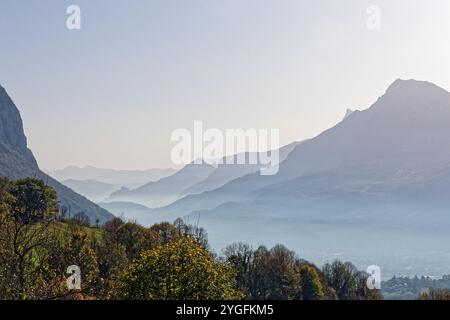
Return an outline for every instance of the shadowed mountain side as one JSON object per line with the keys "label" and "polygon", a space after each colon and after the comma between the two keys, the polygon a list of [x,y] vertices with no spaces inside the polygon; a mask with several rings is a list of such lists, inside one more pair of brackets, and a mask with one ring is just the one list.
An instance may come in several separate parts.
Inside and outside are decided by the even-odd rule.
{"label": "shadowed mountain side", "polygon": [[313,261],[325,261],[337,257],[354,261],[365,267],[374,264],[382,266],[384,274],[402,273],[412,275],[416,272],[439,276],[448,271],[443,265],[450,263],[450,244],[448,232],[450,224],[450,93],[428,82],[397,80],[368,110],[352,112],[340,123],[316,137],[297,146],[281,164],[279,174],[275,176],[262,176],[251,174],[234,180],[215,190],[186,197],[165,208],[154,210],[147,216],[147,222],[166,220],[170,221],[178,217],[197,223],[209,230],[213,247],[219,250],[231,239],[256,245],[262,243],[270,246],[277,243],[287,244]]}
{"label": "shadowed mountain side", "polygon": [[[243,202],[250,203],[255,200],[266,201],[273,199],[271,203],[278,215],[284,215],[283,208],[289,203],[295,207],[297,200],[302,201],[302,197],[290,196],[299,184],[299,195],[303,190],[303,180],[310,176],[317,176],[318,180],[309,188],[340,188],[347,187],[354,191],[355,196],[359,195],[359,191],[369,188],[375,184],[383,184],[385,188],[398,183],[410,175],[420,175],[424,177],[450,165],[450,93],[428,82],[396,80],[379,100],[367,110],[353,112],[337,125],[314,138],[297,145],[281,164],[279,173],[274,176],[262,176],[252,174],[236,179],[213,191],[187,197],[158,211],[164,213],[184,216],[190,212],[205,209],[213,209],[222,203],[231,202]],[[340,179],[332,186],[328,180],[330,172],[341,173]]]}
{"label": "shadowed mountain side", "polygon": [[280,171],[281,175],[293,177],[335,168],[366,165],[371,166],[383,167],[389,170],[396,168],[405,171],[414,171],[424,169],[438,168],[450,163],[450,93],[430,83],[411,80],[406,81],[396,80],[379,100],[367,110],[354,112],[338,125],[297,147],[283,164]]}
{"label": "shadowed mountain side", "polygon": [[16,179],[30,177],[41,179],[47,183],[57,191],[61,205],[68,207],[72,215],[83,211],[90,219],[93,224],[97,219],[102,223],[112,218],[112,214],[83,197],[44,173],[40,170],[32,153],[27,147],[27,141],[23,129],[22,119],[18,110],[4,89],[0,86],[0,175],[4,176],[10,179]]}

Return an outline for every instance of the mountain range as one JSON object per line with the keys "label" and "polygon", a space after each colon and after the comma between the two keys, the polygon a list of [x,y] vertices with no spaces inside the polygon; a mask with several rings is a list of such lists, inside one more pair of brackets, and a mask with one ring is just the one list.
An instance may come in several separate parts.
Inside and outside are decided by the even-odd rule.
{"label": "mountain range", "polygon": [[[132,190],[124,188],[112,194],[106,201],[120,201],[133,202],[141,204],[151,208],[160,208],[171,204],[178,200],[191,195],[199,195],[219,188],[233,180],[247,175],[252,173],[259,174],[261,168],[261,164],[230,164],[236,162],[237,157],[249,160],[254,156],[259,160],[259,154],[246,152],[246,153],[223,157],[217,166],[212,166],[206,163],[198,164],[192,163],[187,165],[174,174],[170,176],[155,182],[151,182],[140,187]],[[299,142],[295,142],[279,149],[279,160],[283,161]],[[186,206],[183,210],[187,210]]]}
{"label": "mountain range", "polygon": [[[214,167],[204,163],[200,165],[192,163],[159,179],[114,191],[100,205],[118,215],[122,214],[145,225],[163,221],[172,221],[179,217],[205,227],[209,232],[211,245],[218,250],[233,241],[270,245],[282,243],[302,254],[305,258],[320,263],[334,257],[354,261],[361,266],[373,264],[382,265],[385,273],[441,275],[450,272],[450,244],[448,232],[450,225],[450,92],[429,82],[412,80],[397,80],[366,110],[347,110],[343,120],[314,138],[290,144],[280,149],[280,168],[278,174],[271,176],[259,175],[259,165],[221,165]],[[0,94],[0,174],[13,178],[28,176],[42,177],[57,189],[61,201],[105,220],[111,217],[109,213],[41,172],[31,152],[27,147],[19,113],[3,89]],[[82,181],[65,181],[75,189]]]}
{"label": "mountain range", "polygon": [[70,166],[62,169],[49,171],[48,174],[63,184],[92,201],[97,202],[101,202],[108,198],[113,193],[123,188],[137,188],[145,184],[162,179],[175,173],[177,171],[171,168],[163,169],[131,170],[121,170],[98,168],[91,166],[80,167]]}
{"label": "mountain range", "polygon": [[140,186],[153,181],[157,181],[173,174],[177,171],[171,168],[161,169],[157,168],[144,170],[120,170],[100,168],[89,166],[80,167],[74,166],[69,166],[62,169],[48,171],[48,174],[61,182],[69,180],[88,181],[95,181],[119,187],[136,188]]}
{"label": "mountain range", "polygon": [[[359,200],[375,201],[399,200],[402,206],[409,190],[413,202],[419,187],[441,184],[450,168],[450,93],[431,83],[412,80],[396,80],[371,107],[363,111],[348,111],[342,121],[313,139],[291,144],[281,149],[279,174],[271,176],[261,176],[255,165],[221,165],[216,169],[206,165],[188,165],[176,174],[133,190],[121,190],[111,196],[109,200],[137,202],[153,208],[149,214],[150,219],[169,219],[201,212],[206,217],[225,210],[230,212],[224,216],[239,216],[267,214],[297,216],[304,203],[329,206],[344,202],[353,208],[359,203],[361,211],[367,211],[367,203]],[[165,192],[173,193],[166,201],[154,202],[148,199]],[[318,215],[309,208],[302,215],[310,214],[318,219]],[[430,194],[429,190],[420,190],[421,197]],[[320,198],[329,199],[326,201],[316,201]],[[448,200],[444,197],[438,200]],[[337,210],[343,209],[338,205]]]}
{"label": "mountain range", "polygon": [[84,196],[88,199],[94,202],[100,202],[107,198],[111,194],[116,191],[120,189],[118,186],[103,182],[95,180],[85,180],[68,179],[60,182],[64,185],[70,188],[76,192]]}
{"label": "mountain range", "polygon": [[[448,233],[450,220],[450,93],[428,82],[396,80],[371,107],[363,111],[355,111],[334,127],[296,147],[281,165],[279,175],[272,177],[248,176],[237,179],[231,184],[213,192],[213,197],[227,189],[246,191],[244,196],[233,195],[226,203],[187,214],[192,216],[200,213],[202,222],[214,232],[233,230],[235,237],[250,239],[260,238],[287,243],[298,249],[305,248],[319,252],[344,252],[361,256],[366,255],[375,264],[381,264],[377,255],[401,253],[418,255],[427,252],[450,252]],[[187,212],[177,211],[169,214],[181,215]],[[255,231],[255,220],[261,226]],[[415,264],[424,263],[424,259],[418,259]],[[215,227],[220,220],[220,228]]]}
{"label": "mountain range", "polygon": [[[284,243],[316,261],[334,254],[344,254],[377,264],[385,255],[412,256],[435,253],[446,257],[450,263],[450,243],[448,234],[450,220],[450,93],[432,83],[413,80],[397,80],[389,86],[385,93],[369,108],[361,111],[349,111],[341,122],[313,138],[294,145],[280,165],[279,174],[272,176],[262,176],[252,170],[219,183],[208,183],[208,177],[217,175],[213,169],[204,168],[205,173],[189,186],[183,185],[176,190],[178,194],[165,206],[149,209],[146,216],[141,212],[141,222],[146,224],[183,217],[188,221],[199,223],[214,235],[211,240],[217,249],[233,240],[269,244]],[[419,259],[415,263],[423,263],[425,259]],[[384,264],[389,266],[389,260],[384,259]],[[233,170],[226,166],[223,170]]]}

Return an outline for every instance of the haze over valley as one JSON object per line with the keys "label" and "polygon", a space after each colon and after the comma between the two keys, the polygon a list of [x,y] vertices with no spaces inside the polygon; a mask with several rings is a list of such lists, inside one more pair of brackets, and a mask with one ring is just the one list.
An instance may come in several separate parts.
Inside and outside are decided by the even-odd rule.
{"label": "haze over valley", "polygon": [[[445,266],[450,259],[448,243],[450,184],[450,94],[445,90],[429,82],[410,80],[396,80],[376,102],[367,109],[348,112],[340,123],[311,139],[286,145],[280,149],[280,172],[272,176],[260,176],[258,165],[220,165],[216,168],[206,164],[189,164],[179,170],[146,170],[149,176],[90,168],[78,169],[70,168],[53,172],[61,181],[114,214],[133,220],[148,226],[159,221],[172,221],[180,217],[203,226],[210,231],[210,241],[217,251],[231,241],[270,245],[285,243],[313,261],[323,262],[338,256],[361,264],[382,264],[387,275],[400,274],[412,275],[420,273],[436,276],[450,271]],[[148,179],[145,183],[133,176]]]}
{"label": "haze over valley", "polygon": [[[0,286],[18,297],[35,294],[48,283],[48,294],[60,293],[46,272],[66,276],[66,262],[77,256],[72,241],[89,242],[84,252],[96,252],[97,297],[112,297],[118,284],[115,271],[105,276],[105,260],[123,275],[131,270],[136,258],[149,251],[183,249],[183,245],[170,246],[181,235],[202,249],[200,260],[222,267],[223,248],[242,241],[256,250],[266,245],[270,262],[261,268],[269,273],[280,243],[297,254],[281,250],[293,260],[297,283],[304,259],[320,267],[333,260],[349,261],[365,272],[368,266],[380,266],[383,280],[395,275],[439,278],[450,274],[450,27],[450,0],[378,0],[375,4],[370,1],[292,0],[162,1],[79,0],[76,4],[44,0],[40,1],[2,1],[0,8],[0,237]],[[36,252],[29,248],[27,273],[23,269],[21,249],[35,237],[35,228],[41,226],[51,252],[42,249],[41,280],[33,279]],[[155,275],[155,287],[168,281]],[[59,241],[54,230],[63,231],[65,241]],[[267,276],[274,284],[283,275]],[[236,274],[228,283],[244,279]],[[319,279],[327,273],[317,268]],[[7,259],[12,267],[1,267]],[[24,273],[29,279],[14,278]],[[62,265],[48,267],[56,260]],[[245,297],[260,297],[252,292]],[[41,223],[49,216],[49,225]],[[333,288],[323,281],[323,288]],[[100,248],[98,238],[105,240]],[[17,226],[22,223],[27,233]]]}

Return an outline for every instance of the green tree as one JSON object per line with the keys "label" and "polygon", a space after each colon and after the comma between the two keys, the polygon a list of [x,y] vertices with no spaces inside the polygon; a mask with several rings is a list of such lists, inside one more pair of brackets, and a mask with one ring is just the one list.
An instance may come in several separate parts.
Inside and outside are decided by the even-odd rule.
{"label": "green tree", "polygon": [[125,271],[128,267],[130,262],[128,258],[125,246],[109,237],[107,233],[103,233],[100,239],[94,239],[92,245],[97,257],[98,268],[100,273],[101,283],[97,287],[97,297],[104,299],[118,299],[119,282]]}
{"label": "green tree", "polygon": [[67,267],[74,265],[79,266],[81,273],[81,289],[78,291],[69,291],[64,280],[62,284],[62,290],[53,296],[54,298],[67,297],[77,293],[80,296],[93,296],[97,294],[98,286],[102,281],[100,274],[96,254],[91,245],[91,240],[83,228],[75,225],[71,226],[71,231],[63,230],[59,237],[60,241],[52,247],[48,267],[51,272],[52,277],[60,277],[65,278],[69,275],[66,274]]}
{"label": "green tree", "polygon": [[332,263],[327,263],[322,269],[323,276],[326,284],[335,294],[337,299],[342,300],[377,300],[382,298],[379,290],[368,290],[366,283],[369,276],[365,273],[357,270],[357,268],[352,264],[348,262],[344,263],[338,260],[337,260]]}
{"label": "green tree", "polygon": [[0,184],[1,199],[0,226],[0,260],[2,267],[0,277],[0,282],[3,288],[0,288],[0,297],[8,299],[31,299],[45,296],[47,287],[40,276],[45,268],[46,254],[48,247],[54,237],[52,230],[58,210],[56,192],[40,180],[28,178],[14,181],[2,180]]}
{"label": "green tree", "polygon": [[254,256],[250,272],[250,283],[249,290],[251,298],[264,300],[268,299],[283,300],[293,299],[297,295],[300,288],[300,279],[298,275],[295,258],[295,253],[280,245],[278,245],[269,250],[264,247],[260,247],[254,252]]}
{"label": "green tree", "polygon": [[141,256],[130,268],[123,280],[122,296],[127,299],[148,300],[158,299],[165,300],[233,299],[239,297],[239,293],[236,288],[235,273],[229,265],[215,261],[211,253],[201,246],[198,242],[187,237],[183,237],[179,239],[145,252]]}
{"label": "green tree", "polygon": [[316,269],[309,265],[304,264],[299,267],[299,271],[301,286],[301,299],[306,300],[320,300],[324,299],[324,292],[322,283]]}
{"label": "green tree", "polygon": [[111,243],[115,242],[123,245],[126,251],[128,259],[131,261],[139,257],[141,252],[151,249],[161,243],[161,239],[158,233],[151,229],[148,229],[136,223],[129,222],[125,223],[119,219],[115,219],[105,224],[104,228],[105,232],[105,237]]}
{"label": "green tree", "polygon": [[54,189],[48,186],[41,180],[28,178],[11,181],[8,185],[7,190],[10,196],[6,201],[11,215],[18,227],[28,226],[34,223],[41,222],[54,221],[58,210],[58,206],[57,195]]}

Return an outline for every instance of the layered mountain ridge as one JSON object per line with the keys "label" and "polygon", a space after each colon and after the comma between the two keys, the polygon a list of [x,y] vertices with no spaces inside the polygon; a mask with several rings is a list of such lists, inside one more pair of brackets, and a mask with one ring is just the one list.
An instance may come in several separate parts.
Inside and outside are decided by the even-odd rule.
{"label": "layered mountain ridge", "polygon": [[[341,122],[317,136],[296,145],[281,164],[277,175],[267,176],[251,173],[232,180],[220,187],[198,194],[191,194],[165,207],[149,210],[146,216],[141,213],[142,222],[148,224],[164,220],[170,221],[178,217],[204,226],[210,232],[213,247],[220,249],[231,241],[241,241],[256,245],[262,243],[268,246],[283,243],[315,261],[325,261],[335,254],[364,265],[375,264],[389,266],[393,256],[408,257],[394,265],[396,269],[415,267],[404,272],[441,265],[450,258],[444,252],[450,252],[448,233],[450,224],[450,93],[429,82],[410,80],[397,80],[367,109],[350,113]],[[436,259],[437,263],[433,265],[429,259]]]}

